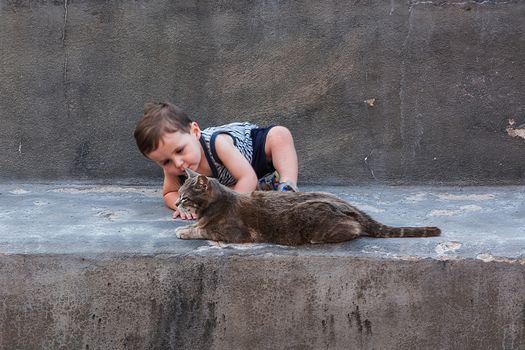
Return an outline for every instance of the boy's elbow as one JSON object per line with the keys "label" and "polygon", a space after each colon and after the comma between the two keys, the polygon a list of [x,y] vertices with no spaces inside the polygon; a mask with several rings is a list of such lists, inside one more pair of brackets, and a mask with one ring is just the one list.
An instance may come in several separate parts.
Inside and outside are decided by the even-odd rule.
{"label": "boy's elbow", "polygon": [[172,201],[169,201],[168,198],[164,197],[164,203],[166,206],[167,207],[171,209],[174,209]]}
{"label": "boy's elbow", "polygon": [[250,175],[250,180],[249,182],[252,189],[251,191],[254,191],[256,189],[258,181],[258,179],[254,171]]}
{"label": "boy's elbow", "polygon": [[257,177],[256,177],[255,173],[252,174],[248,174],[239,179],[238,178],[237,184],[234,189],[238,192],[244,193],[248,193],[252,192],[256,189],[258,181]]}
{"label": "boy's elbow", "polygon": [[163,197],[164,202],[167,207],[172,209],[176,209],[176,203],[178,199],[178,192],[168,192],[164,194]]}

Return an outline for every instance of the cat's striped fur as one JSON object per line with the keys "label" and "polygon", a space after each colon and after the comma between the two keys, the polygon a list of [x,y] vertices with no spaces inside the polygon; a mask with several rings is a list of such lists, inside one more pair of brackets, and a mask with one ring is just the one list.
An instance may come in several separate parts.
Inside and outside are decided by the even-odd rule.
{"label": "cat's striped fur", "polygon": [[258,191],[248,194],[239,194],[222,185],[215,179],[192,173],[179,191],[180,196],[177,204],[180,210],[193,210],[198,216],[198,222],[193,225],[178,228],[176,232],[178,237],[184,239],[207,239],[234,243],[267,242],[288,245],[298,245],[308,243],[331,243],[347,241],[365,235],[384,238],[393,237],[427,237],[440,235],[440,229],[436,227],[394,227],[381,224],[362,211],[333,195],[325,193]]}

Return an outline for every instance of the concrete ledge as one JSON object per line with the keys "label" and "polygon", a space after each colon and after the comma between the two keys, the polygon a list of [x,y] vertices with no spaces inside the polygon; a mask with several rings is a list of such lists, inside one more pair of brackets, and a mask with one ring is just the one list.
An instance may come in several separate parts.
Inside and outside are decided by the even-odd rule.
{"label": "concrete ledge", "polygon": [[486,262],[470,259],[462,261],[408,260],[321,256],[183,256],[119,256],[90,258],[68,255],[25,256],[16,255],[1,257],[0,277],[2,349],[323,349],[523,349],[524,268],[522,264],[503,262]]}
{"label": "concrete ledge", "polygon": [[444,236],[430,239],[362,239],[342,244],[298,247],[285,247],[270,245],[229,245],[197,241],[180,241],[173,235],[174,227],[181,224],[171,220],[169,210],[163,208],[157,187],[105,186],[61,183],[51,185],[29,184],[0,184],[0,349],[318,349],[322,348],[339,349],[522,349],[525,344],[525,248],[523,230],[525,217],[522,187],[441,188],[437,187],[322,187],[305,189],[330,191],[352,201],[378,219],[390,224],[435,224],[443,228]]}

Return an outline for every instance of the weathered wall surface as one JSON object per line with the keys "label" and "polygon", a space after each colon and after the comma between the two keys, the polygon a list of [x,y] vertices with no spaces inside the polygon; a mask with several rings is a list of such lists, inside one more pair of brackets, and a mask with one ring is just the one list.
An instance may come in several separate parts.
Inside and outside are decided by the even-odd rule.
{"label": "weathered wall surface", "polygon": [[293,129],[301,164],[301,181],[350,184],[372,182],[423,183],[522,183],[525,179],[525,130],[506,129],[513,118],[515,129],[525,122],[525,3],[521,1],[310,1],[288,2],[272,1],[73,1],[0,1],[0,179],[160,179],[160,172],[136,151],[131,132],[146,100],[171,100],[187,110],[203,127],[247,118],[262,124],[280,123]]}
{"label": "weathered wall surface", "polygon": [[3,255],[0,261],[0,349],[325,349],[523,349],[525,345],[525,328],[523,291],[525,287],[524,266],[518,262],[484,262],[479,260],[439,261],[430,259],[416,261],[365,259],[347,257],[179,256],[93,258],[77,256],[37,256]]}

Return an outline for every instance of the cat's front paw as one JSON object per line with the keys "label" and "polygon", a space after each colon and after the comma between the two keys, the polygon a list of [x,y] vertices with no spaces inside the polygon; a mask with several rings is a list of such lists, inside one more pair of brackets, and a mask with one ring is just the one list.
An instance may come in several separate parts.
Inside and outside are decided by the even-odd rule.
{"label": "cat's front paw", "polygon": [[191,231],[188,227],[178,227],[175,231],[177,238],[182,239],[190,239],[190,235]]}

